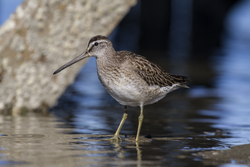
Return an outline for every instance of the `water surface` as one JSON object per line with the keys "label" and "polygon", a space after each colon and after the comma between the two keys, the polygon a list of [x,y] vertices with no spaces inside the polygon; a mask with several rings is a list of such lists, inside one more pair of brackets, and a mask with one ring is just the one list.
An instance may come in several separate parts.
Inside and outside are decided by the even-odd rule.
{"label": "water surface", "polygon": [[[157,103],[145,107],[144,121],[141,132],[141,137],[145,136],[149,138],[137,144],[130,140],[136,134],[139,112],[139,108],[128,107],[128,117],[121,131],[122,142],[112,142],[108,140],[115,132],[122,117],[123,111],[123,107],[110,97],[99,82],[96,74],[95,59],[91,59],[78,76],[75,83],[69,87],[49,114],[32,113],[28,113],[18,116],[0,115],[0,166],[53,166],[154,166],[218,166],[239,165],[240,162],[222,162],[214,163],[213,161],[205,160],[196,154],[198,152],[228,149],[233,146],[245,144],[249,143],[250,130],[249,113],[249,105],[245,98],[235,98],[235,96],[240,97],[247,95],[244,85],[240,78],[234,81],[242,85],[236,92],[226,91],[225,85],[230,86],[230,82],[225,82],[229,76],[217,69],[215,77],[210,79],[215,81],[214,87],[208,87],[196,85],[191,83],[191,89],[184,89],[173,92],[165,98]],[[219,63],[222,61],[215,60]]]}

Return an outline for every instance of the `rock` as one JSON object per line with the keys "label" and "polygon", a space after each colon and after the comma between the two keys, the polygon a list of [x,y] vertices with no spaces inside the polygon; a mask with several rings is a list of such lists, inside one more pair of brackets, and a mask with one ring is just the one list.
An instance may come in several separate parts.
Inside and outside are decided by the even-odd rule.
{"label": "rock", "polygon": [[131,7],[136,4],[136,0],[118,0],[120,1],[108,0],[103,1],[95,0],[72,0],[68,1],[54,0],[25,0],[23,4],[17,8],[16,12],[0,27],[0,111],[11,111],[13,115],[19,113],[22,109],[29,110],[37,110],[47,108],[53,106],[66,87],[73,81],[80,67],[85,62],[79,63],[60,73],[60,75],[52,75],[55,70],[66,62],[77,56],[84,51],[90,38],[95,35],[109,35],[119,22],[126,14]]}

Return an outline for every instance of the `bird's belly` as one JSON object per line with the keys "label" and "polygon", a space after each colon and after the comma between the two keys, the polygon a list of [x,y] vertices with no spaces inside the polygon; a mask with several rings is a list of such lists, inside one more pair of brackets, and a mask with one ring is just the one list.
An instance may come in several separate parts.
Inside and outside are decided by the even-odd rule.
{"label": "bird's belly", "polygon": [[121,79],[109,80],[103,80],[101,81],[103,85],[110,95],[117,101],[121,104],[123,105],[134,106],[142,106],[156,102],[164,97],[165,97],[166,93],[162,92],[159,86],[149,86],[145,83],[139,80],[135,80],[132,78],[119,78]]}
{"label": "bird's belly", "polygon": [[102,84],[111,96],[122,105],[135,106],[142,106],[155,103],[156,102],[163,98],[170,92],[174,90],[179,88],[179,84],[175,84],[171,86],[161,87],[156,85],[152,86],[149,86],[144,80],[139,77],[135,75],[126,75],[126,73],[120,73],[117,76],[109,74],[109,72],[98,74],[99,80],[100,80]]}
{"label": "bird's belly", "polygon": [[[137,87],[128,83],[129,84],[121,84],[123,85],[109,87],[107,90],[112,97],[117,100],[120,104],[124,105],[133,106],[139,106],[143,103],[145,95],[145,94],[140,87]],[[116,85],[115,82],[114,85]]]}

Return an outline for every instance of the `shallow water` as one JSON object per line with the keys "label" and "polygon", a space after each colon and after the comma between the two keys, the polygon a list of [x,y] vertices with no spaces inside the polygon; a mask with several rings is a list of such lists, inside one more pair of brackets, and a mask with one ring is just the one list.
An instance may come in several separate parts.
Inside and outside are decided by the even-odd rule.
{"label": "shallow water", "polygon": [[[142,126],[141,137],[146,136],[143,141],[138,144],[132,142],[136,133],[139,113],[139,108],[128,107],[128,117],[121,131],[122,142],[112,142],[108,140],[114,133],[120,122],[123,112],[123,107],[109,96],[99,82],[96,74],[95,59],[91,59],[77,77],[75,83],[68,88],[55,107],[51,109],[50,114],[29,113],[19,116],[0,115],[0,166],[93,166],[186,166],[239,166],[239,162],[235,162],[232,158],[232,162],[217,162],[216,164],[212,161],[204,159],[194,154],[201,151],[228,149],[233,146],[249,143],[250,139],[249,103],[246,99],[249,91],[249,87],[245,86],[245,80],[249,80],[249,74],[241,74],[240,70],[234,81],[241,85],[235,92],[231,87],[232,83],[228,82],[232,76],[228,75],[233,73],[224,73],[226,68],[217,69],[213,72],[217,75],[209,79],[214,81],[214,86],[209,88],[204,86],[194,85],[190,85],[192,89],[184,89],[173,92],[165,98],[157,103],[145,107],[144,121]],[[215,60],[221,67],[226,61]],[[199,71],[205,74],[211,72],[205,71]],[[203,69],[193,69],[193,71],[201,70]],[[241,80],[243,75],[244,81]],[[228,55],[227,59],[231,59]]]}
{"label": "shallow water", "polygon": [[[147,136],[138,144],[132,142],[137,129],[139,108],[128,107],[128,117],[121,131],[122,142],[112,142],[108,140],[116,131],[123,114],[123,107],[108,95],[98,80],[96,73],[95,60],[91,59],[78,76],[75,83],[69,87],[59,100],[57,105],[50,110],[49,114],[33,113],[26,113],[18,116],[0,115],[0,166],[23,166],[27,167],[48,166],[52,167],[87,166],[156,166],[191,167],[195,166],[204,167],[211,167],[215,166],[224,167],[247,167],[250,163],[236,161],[233,157],[230,161],[216,161],[208,159],[204,159],[195,153],[199,152],[228,149],[233,146],[246,144],[250,144],[250,102],[249,98],[250,90],[250,70],[249,26],[245,24],[244,29],[237,29],[239,22],[231,22],[232,26],[230,31],[230,25],[225,26],[234,38],[225,40],[223,51],[213,54],[213,59],[203,62],[183,61],[179,68],[174,65],[166,64],[167,60],[161,60],[157,62],[165,69],[179,70],[191,78],[193,82],[189,83],[190,89],[184,89],[175,91],[159,102],[145,107],[144,120],[140,136]],[[248,19],[249,15],[244,13],[240,15]],[[250,22],[242,20],[244,24]],[[242,11],[248,12],[248,8]],[[129,34],[136,32],[132,30]]]}

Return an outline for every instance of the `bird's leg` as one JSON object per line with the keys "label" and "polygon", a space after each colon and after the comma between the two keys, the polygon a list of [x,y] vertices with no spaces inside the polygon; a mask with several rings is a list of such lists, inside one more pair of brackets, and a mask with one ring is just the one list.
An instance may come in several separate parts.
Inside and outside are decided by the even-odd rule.
{"label": "bird's leg", "polygon": [[139,124],[138,125],[138,129],[136,139],[135,141],[138,142],[141,128],[143,120],[143,106],[141,106],[141,110],[140,115],[138,118]]}
{"label": "bird's leg", "polygon": [[118,128],[116,132],[112,138],[110,139],[114,140],[113,139],[117,140],[121,140],[120,136],[119,135],[121,129],[126,119],[128,114],[127,113],[127,106],[124,106],[124,113],[122,119]]}

